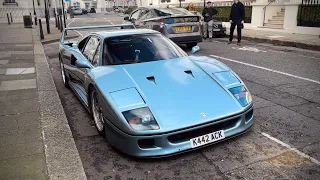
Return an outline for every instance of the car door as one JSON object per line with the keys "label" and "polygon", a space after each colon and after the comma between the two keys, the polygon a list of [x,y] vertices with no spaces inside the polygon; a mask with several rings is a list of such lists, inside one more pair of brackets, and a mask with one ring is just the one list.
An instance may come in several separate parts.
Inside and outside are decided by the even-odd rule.
{"label": "car door", "polygon": [[[100,38],[96,36],[90,36],[84,48],[82,53],[84,57],[87,60],[95,67],[100,65],[100,61],[95,59],[95,56],[97,52],[100,53]],[[78,68],[76,73],[75,73],[77,78],[76,80],[78,84],[84,88],[84,82],[86,74],[87,74],[90,69],[86,68]]]}

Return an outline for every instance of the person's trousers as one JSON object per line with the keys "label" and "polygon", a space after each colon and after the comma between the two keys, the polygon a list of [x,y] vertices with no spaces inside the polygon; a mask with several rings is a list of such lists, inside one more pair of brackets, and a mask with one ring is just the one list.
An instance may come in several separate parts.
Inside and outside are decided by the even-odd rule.
{"label": "person's trousers", "polygon": [[230,36],[229,41],[232,41],[233,40],[233,36],[235,28],[236,25],[237,27],[237,34],[238,42],[242,41],[241,40],[241,35],[242,25],[240,20],[233,20],[232,24],[231,22],[230,31]]}
{"label": "person's trousers", "polygon": [[207,38],[208,30],[209,32],[209,38],[212,38],[212,30],[213,26],[212,28],[213,24],[213,20],[212,20],[208,22],[204,22],[203,27],[203,37],[206,38]]}

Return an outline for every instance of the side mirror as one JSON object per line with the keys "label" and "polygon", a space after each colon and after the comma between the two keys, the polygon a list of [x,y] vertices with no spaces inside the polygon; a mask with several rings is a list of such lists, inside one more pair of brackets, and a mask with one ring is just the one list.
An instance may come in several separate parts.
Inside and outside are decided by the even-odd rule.
{"label": "side mirror", "polygon": [[129,16],[124,16],[124,20],[129,21]]}
{"label": "side mirror", "polygon": [[88,62],[90,61],[84,60],[76,60],[75,65],[77,66],[75,67],[82,68],[91,68],[92,67],[90,63]]}
{"label": "side mirror", "polygon": [[191,54],[194,54],[200,50],[200,47],[198,46],[194,46],[191,51]]}

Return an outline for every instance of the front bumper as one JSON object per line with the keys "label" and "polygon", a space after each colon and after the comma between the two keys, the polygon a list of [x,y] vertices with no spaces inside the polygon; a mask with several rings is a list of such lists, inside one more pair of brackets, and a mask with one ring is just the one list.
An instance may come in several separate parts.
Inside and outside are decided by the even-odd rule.
{"label": "front bumper", "polygon": [[[230,138],[243,133],[250,129],[254,122],[253,113],[253,105],[243,112],[235,116],[219,120],[214,121],[210,123],[197,126],[185,129],[167,133],[154,135],[142,136],[136,136],[127,134],[116,127],[110,122],[106,120],[106,129],[107,139],[109,143],[119,150],[129,155],[139,157],[156,157],[167,156],[193,150],[197,148],[192,148],[190,143],[190,139],[196,137],[213,132],[223,129],[225,133],[225,139],[215,142],[206,145],[213,144]],[[203,145],[198,148],[204,147]]]}

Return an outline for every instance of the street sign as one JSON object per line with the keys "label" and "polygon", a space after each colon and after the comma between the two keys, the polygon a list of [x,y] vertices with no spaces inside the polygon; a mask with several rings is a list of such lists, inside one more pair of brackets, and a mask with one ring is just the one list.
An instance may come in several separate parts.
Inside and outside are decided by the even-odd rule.
{"label": "street sign", "polygon": [[65,2],[70,2],[70,0],[65,0]]}

